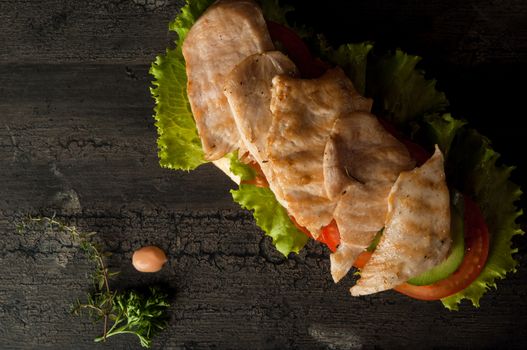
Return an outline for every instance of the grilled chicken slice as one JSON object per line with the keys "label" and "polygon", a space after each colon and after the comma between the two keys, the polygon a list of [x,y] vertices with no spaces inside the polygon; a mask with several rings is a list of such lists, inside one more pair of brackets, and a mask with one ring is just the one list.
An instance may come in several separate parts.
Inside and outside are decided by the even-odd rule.
{"label": "grilled chicken slice", "polygon": [[294,76],[298,74],[295,64],[286,56],[277,50],[264,53],[251,55],[235,67],[227,77],[224,92],[227,97],[237,127],[241,138],[249,152],[259,165],[275,194],[281,191],[273,177],[273,172],[267,160],[267,138],[272,120],[272,114],[270,109],[272,80],[275,76],[283,74]]}
{"label": "grilled chicken slice", "polygon": [[317,238],[321,228],[329,224],[333,218],[333,212],[337,203],[329,199],[325,188],[322,162],[325,146],[335,122],[341,116],[358,110],[369,111],[371,107],[371,101],[359,95],[354,88],[352,83],[339,67],[327,71],[321,78],[309,80],[296,79],[285,75],[275,77],[272,82],[270,107],[273,117],[267,141],[267,146],[269,166],[273,169],[274,177],[271,182],[277,182],[283,193],[275,193],[280,202],[285,204],[289,212],[301,226],[305,227]]}
{"label": "grilled chicken slice", "polygon": [[377,247],[368,263],[363,268],[360,279],[355,286],[351,288],[351,294],[355,296],[370,294],[390,289],[397,286],[437,265],[447,257],[451,245],[450,228],[450,205],[448,188],[446,184],[442,152],[436,147],[434,155],[422,166],[411,171],[401,173],[390,192],[388,199],[389,206],[384,233]]}
{"label": "grilled chicken slice", "polygon": [[415,164],[411,158],[405,145],[399,141],[385,129],[374,115],[364,112],[354,112],[343,116],[336,121],[332,129],[331,136],[327,143],[324,160],[325,186],[334,197],[350,183],[388,183],[390,189],[401,171],[413,169]]}
{"label": "grilled chicken slice", "polygon": [[191,28],[183,44],[182,50],[186,63],[186,69],[188,80],[187,91],[192,111],[202,143],[206,159],[211,160],[219,159],[229,152],[237,148],[240,138],[226,97],[223,92],[225,81],[225,76],[238,64],[250,55],[267,51],[273,50],[274,46],[269,35],[261,10],[255,2],[250,0],[220,0],[210,6]]}
{"label": "grilled chicken slice", "polygon": [[325,188],[330,198],[339,200],[334,215],[341,237],[341,243],[335,253],[331,254],[331,271],[333,279],[337,282],[345,276],[360,253],[368,247],[377,232],[384,226],[387,209],[387,197],[392,186],[401,172],[412,169],[415,165],[404,145],[389,133],[385,129],[373,114],[362,112],[353,112],[337,120],[333,127],[331,135],[326,145],[323,164]]}
{"label": "grilled chicken slice", "polygon": [[387,187],[382,184],[373,185],[356,183],[347,187],[338,204],[334,214],[341,238],[340,243],[336,251],[330,255],[330,269],[333,280],[336,282],[340,281],[349,271],[357,258],[371,243],[377,232],[383,227],[387,209],[387,197],[390,190],[382,191]]}

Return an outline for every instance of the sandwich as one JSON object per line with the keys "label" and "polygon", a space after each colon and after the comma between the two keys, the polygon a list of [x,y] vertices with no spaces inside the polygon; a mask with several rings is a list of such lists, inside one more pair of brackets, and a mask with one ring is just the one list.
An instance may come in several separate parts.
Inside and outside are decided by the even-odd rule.
{"label": "sandwich", "polygon": [[445,307],[455,310],[463,299],[468,299],[477,307],[481,296],[500,279],[517,268],[511,238],[523,233],[515,221],[522,212],[515,205],[522,191],[508,179],[512,168],[497,165],[498,154],[492,148],[489,140],[449,113],[447,97],[416,67],[420,58],[400,51],[377,53],[372,42],[348,44],[333,49],[321,36],[309,35],[287,22],[286,9],[274,0],[189,0],[169,27],[178,34],[175,48],[170,48],[152,64],[151,73],[155,78],[151,91],[156,103],[155,111],[160,166],[188,171],[210,161],[238,184],[232,198],[244,208],[252,211],[256,222],[271,239],[277,250],[285,256],[299,252],[311,238],[326,245],[330,251],[331,276],[339,284],[355,267],[360,277],[350,289],[351,296],[361,296],[393,289],[417,299],[441,301]]}

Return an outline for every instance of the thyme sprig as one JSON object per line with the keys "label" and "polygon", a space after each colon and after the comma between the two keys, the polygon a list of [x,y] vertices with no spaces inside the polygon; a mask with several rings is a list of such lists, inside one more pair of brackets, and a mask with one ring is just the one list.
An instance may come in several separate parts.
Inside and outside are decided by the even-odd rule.
{"label": "thyme sprig", "polygon": [[72,305],[72,314],[79,315],[85,310],[94,321],[103,321],[103,330],[102,335],[94,339],[95,342],[104,342],[109,337],[120,334],[133,334],[138,337],[142,346],[147,348],[151,346],[153,335],[167,327],[168,295],[156,287],[149,287],[146,294],[134,289],[122,291],[110,288],[110,280],[120,273],[116,270],[110,270],[106,264],[106,260],[112,253],[103,251],[102,246],[94,241],[95,232],[82,232],[72,225],[67,225],[53,217],[30,217],[17,223],[17,232],[22,233],[32,230],[43,230],[50,232],[68,235],[95,264],[95,270],[92,275],[94,288],[88,295],[85,303],[78,300]]}

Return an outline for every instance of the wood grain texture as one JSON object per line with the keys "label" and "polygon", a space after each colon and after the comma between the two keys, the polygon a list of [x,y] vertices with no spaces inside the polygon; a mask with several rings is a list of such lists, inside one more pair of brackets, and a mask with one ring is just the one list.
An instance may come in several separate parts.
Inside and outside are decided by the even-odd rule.
{"label": "wood grain texture", "polygon": [[[414,53],[426,52],[428,60],[436,58],[448,63],[468,65],[490,63],[512,63],[525,62],[527,55],[527,25],[525,18],[527,3],[521,0],[470,0],[466,1],[448,0],[429,0],[425,2],[376,0],[372,1],[348,1],[346,5],[339,1],[329,1],[322,4],[297,0],[290,0],[298,10],[292,17],[301,23],[307,23],[318,32],[325,33],[333,43],[340,43],[354,41],[373,40],[385,46],[400,46]],[[131,62],[149,64],[154,57],[165,49],[173,35],[168,33],[167,25],[177,12],[183,0],[104,0],[84,1],[50,0],[35,1],[27,0],[0,0],[0,43],[0,61],[17,63],[98,62]]]}
{"label": "wood grain texture", "polygon": [[[90,264],[68,239],[34,232],[21,237],[14,232],[14,221],[27,213],[57,213],[61,218],[88,231],[96,230],[114,256],[109,263],[124,270],[116,284],[125,287],[150,282],[167,283],[174,291],[170,328],[154,340],[154,349],[286,349],[427,348],[525,348],[527,324],[527,238],[514,239],[521,252],[519,272],[502,281],[484,297],[478,311],[465,303],[459,312],[448,312],[439,303],[419,302],[391,292],[360,298],[351,298],[348,291],[352,276],[335,286],[330,279],[328,251],[312,243],[301,254],[286,260],[280,256],[256,227],[250,214],[237,208],[227,191],[234,185],[214,167],[205,166],[191,173],[176,172],[158,167],[147,64],[171,42],[166,27],[181,3],[163,0],[105,1],[0,1],[0,267],[0,349],[94,349],[93,339],[101,329],[86,319],[68,315],[69,304],[89,290]],[[344,11],[337,2],[321,7],[305,4],[299,16],[327,33],[333,43],[374,38],[382,47],[400,47],[425,56],[424,66],[449,95],[454,111],[466,117],[492,138],[507,162],[520,165],[514,177],[525,187],[526,160],[519,144],[526,130],[517,123],[524,110],[522,102],[527,70],[527,9],[524,1],[430,1],[424,4],[407,1],[396,4],[381,0],[370,2],[351,2]],[[167,250],[169,265],[157,275],[136,274],[129,262],[134,248],[153,243]],[[135,338],[125,336],[96,347],[115,349],[139,348]]]}

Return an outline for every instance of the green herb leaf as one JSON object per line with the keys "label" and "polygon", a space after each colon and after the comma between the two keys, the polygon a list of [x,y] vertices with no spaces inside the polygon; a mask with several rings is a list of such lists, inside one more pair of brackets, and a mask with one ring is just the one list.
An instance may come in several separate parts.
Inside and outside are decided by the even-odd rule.
{"label": "green herb leaf", "polygon": [[106,338],[116,335],[130,333],[136,335],[139,339],[142,346],[147,348],[151,346],[152,338],[160,331],[166,328],[168,321],[167,312],[169,305],[167,301],[168,295],[157,288],[151,287],[147,293],[141,293],[135,290],[130,290],[116,294],[112,312],[115,318],[113,325],[104,337],[95,338],[95,342],[102,341]]}

